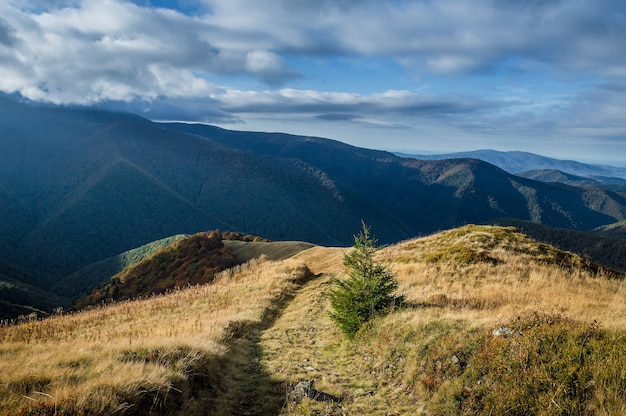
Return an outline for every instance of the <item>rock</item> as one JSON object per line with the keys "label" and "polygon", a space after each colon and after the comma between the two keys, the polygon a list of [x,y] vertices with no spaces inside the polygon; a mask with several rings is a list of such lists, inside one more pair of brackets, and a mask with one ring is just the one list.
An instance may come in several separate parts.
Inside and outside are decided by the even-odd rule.
{"label": "rock", "polygon": [[314,367],[309,365],[298,364],[296,367],[300,369],[302,369],[306,371],[316,371],[318,370]]}
{"label": "rock", "polygon": [[521,335],[521,332],[512,329],[508,327],[502,327],[495,329],[492,331],[492,335],[497,336],[509,337],[513,335]]}
{"label": "rock", "polygon": [[304,399],[304,398],[308,398],[316,401],[327,402],[339,402],[340,399],[330,394],[319,391],[314,388],[314,380],[310,380],[308,381],[302,381],[298,383],[289,395],[289,400],[298,403]]}
{"label": "rock", "polygon": [[297,403],[308,397],[310,393],[313,388],[314,380],[308,381],[302,381],[298,383],[289,395],[289,399]]}

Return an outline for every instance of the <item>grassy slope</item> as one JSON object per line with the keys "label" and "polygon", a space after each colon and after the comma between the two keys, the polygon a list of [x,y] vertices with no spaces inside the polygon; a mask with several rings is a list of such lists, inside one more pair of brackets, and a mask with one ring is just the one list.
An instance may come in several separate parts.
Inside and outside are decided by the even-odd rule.
{"label": "grassy slope", "polygon": [[[390,246],[379,253],[381,260],[391,262],[412,307],[371,322],[352,342],[345,341],[328,319],[326,294],[330,286],[330,273],[343,274],[342,257],[346,249],[313,247],[283,261],[255,264],[225,273],[212,285],[192,288],[169,295],[0,330],[0,355],[16,359],[0,361],[0,396],[6,408],[44,406],[89,409],[117,409],[120,414],[150,414],[184,414],[470,414],[538,414],[623,414],[626,409],[626,363],[624,334],[626,330],[626,285],[621,275],[610,274],[576,256],[536,242],[510,228],[469,226]],[[317,389],[342,399],[340,403],[285,401],[285,396],[297,382],[314,378]],[[502,326],[512,327],[515,337],[493,337],[491,331]]]}
{"label": "grassy slope", "polygon": [[[116,301],[149,296],[191,285],[209,283],[215,274],[221,271],[263,256],[269,260],[282,260],[315,245],[302,242],[263,242],[259,237],[245,236],[233,233],[211,232],[197,233],[190,236],[180,235],[157,241],[120,255],[107,262],[94,264],[98,268],[89,268],[87,272],[94,270],[98,272],[106,267],[117,266],[119,271],[110,275],[108,280],[96,287],[89,281],[80,281],[81,274],[72,274],[77,287],[87,287],[93,289],[88,292],[82,291],[83,296],[76,300],[75,307],[79,309],[105,302]],[[87,274],[87,279],[94,274]]]}
{"label": "grassy slope", "polygon": [[221,232],[212,232],[197,233],[158,249],[154,254],[114,275],[110,280],[78,299],[75,306],[79,309],[99,304],[103,302],[125,300],[149,296],[155,294],[160,294],[187,286],[208,283],[212,281],[216,273],[234,266],[238,263],[231,253],[229,248],[223,245]]}
{"label": "grassy slope", "polygon": [[536,240],[553,245],[563,250],[574,252],[595,262],[626,274],[626,221],[619,222],[587,232],[550,227],[532,222],[513,219],[499,219],[491,222],[495,225],[510,225],[516,227]]}
{"label": "grassy slope", "polygon": [[593,231],[600,235],[610,236],[623,239],[626,239],[626,221],[621,221],[601,227]]}
{"label": "grassy slope", "polygon": [[255,261],[218,277],[213,285],[195,287],[146,300],[121,303],[104,308],[0,329],[0,356],[7,359],[0,360],[0,414],[17,414],[21,411],[30,411],[34,414],[53,414],[54,410],[68,414],[207,414],[238,414],[241,406],[239,400],[249,394],[247,387],[241,383],[254,348],[247,336],[269,325],[282,304],[309,275],[303,263]]}
{"label": "grassy slope", "polygon": [[224,245],[229,248],[237,261],[242,263],[261,256],[264,256],[270,260],[281,260],[292,256],[304,250],[314,247],[314,245],[306,242],[249,242],[234,240],[224,240]]}
{"label": "grassy slope", "polygon": [[[305,401],[299,404],[287,403],[282,414],[397,414],[501,414],[518,406],[517,414],[559,414],[558,406],[581,411],[566,393],[577,396],[587,390],[584,404],[589,414],[621,414],[626,408],[626,398],[620,386],[626,379],[626,372],[618,369],[625,364],[624,343],[626,286],[622,279],[606,279],[602,270],[576,256],[533,241],[511,229],[469,226],[389,247],[380,253],[381,259],[392,262],[401,283],[401,289],[414,307],[375,321],[352,342],[345,341],[332,325],[326,315],[328,304],[324,296],[330,286],[328,276],[310,282],[296,297],[273,327],[263,333],[264,366],[282,382],[291,386],[301,380],[316,379],[317,389],[344,398],[340,405]],[[325,259],[324,270],[341,271],[341,251],[318,248],[313,260]],[[523,335],[515,339],[493,337],[491,331],[504,325],[522,328]],[[570,374],[580,374],[586,381],[579,389],[557,387],[567,381]],[[589,339],[594,349],[582,351],[589,358],[579,366],[581,351],[569,350],[581,340]],[[486,379],[497,393],[495,397],[479,388]],[[515,367],[516,353],[526,356],[525,368]],[[306,262],[313,249],[294,256]],[[508,395],[503,407],[498,407],[498,395]],[[547,360],[548,365],[531,361],[532,356]],[[551,355],[540,353],[542,347],[558,353]],[[488,367],[491,359],[501,367]],[[499,371],[510,371],[508,380]],[[503,377],[501,383],[489,377]],[[528,382],[520,387],[519,378]],[[479,373],[483,366],[489,374]]]}

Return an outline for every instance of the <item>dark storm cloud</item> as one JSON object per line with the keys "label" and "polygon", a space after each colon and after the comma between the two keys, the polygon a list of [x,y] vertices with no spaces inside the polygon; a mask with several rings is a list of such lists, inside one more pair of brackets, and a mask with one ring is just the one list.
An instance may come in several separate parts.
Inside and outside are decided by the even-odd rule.
{"label": "dark storm cloud", "polygon": [[340,93],[328,93],[287,89],[276,91],[268,91],[256,93],[248,92],[231,92],[220,97],[221,108],[235,114],[278,114],[283,113],[308,115],[325,120],[353,120],[359,118],[392,116],[396,117],[421,118],[446,118],[453,115],[464,114],[468,115],[475,114],[491,109],[498,104],[485,100],[462,97],[441,97],[402,91],[389,90],[384,93],[367,95]]}
{"label": "dark storm cloud", "polygon": [[9,47],[14,45],[16,41],[16,32],[14,28],[4,19],[0,18],[0,45],[10,46]]}
{"label": "dark storm cloud", "polygon": [[329,113],[325,114],[321,114],[314,117],[321,120],[332,121],[352,121],[363,117],[355,114],[333,113]]}

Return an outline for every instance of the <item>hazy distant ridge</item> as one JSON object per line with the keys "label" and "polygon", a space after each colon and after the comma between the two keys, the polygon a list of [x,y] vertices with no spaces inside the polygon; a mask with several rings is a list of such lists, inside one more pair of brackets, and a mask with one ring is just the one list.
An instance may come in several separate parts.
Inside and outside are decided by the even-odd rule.
{"label": "hazy distant ridge", "polygon": [[516,174],[520,172],[532,170],[557,170],[575,175],[587,177],[600,176],[621,178],[626,179],[626,168],[604,165],[588,164],[570,160],[563,160],[546,157],[531,153],[519,151],[507,151],[505,152],[487,149],[473,151],[449,153],[445,154],[425,155],[401,153],[396,153],[398,156],[414,158],[424,160],[433,160],[467,158],[475,158],[492,164],[510,173]]}

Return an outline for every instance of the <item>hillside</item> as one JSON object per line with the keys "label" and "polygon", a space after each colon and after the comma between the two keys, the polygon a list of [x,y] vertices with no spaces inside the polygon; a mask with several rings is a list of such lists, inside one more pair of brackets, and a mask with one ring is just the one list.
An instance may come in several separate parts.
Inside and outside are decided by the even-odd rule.
{"label": "hillside", "polygon": [[618,223],[589,232],[585,232],[556,228],[530,222],[512,219],[500,219],[490,222],[495,225],[514,226],[534,239],[577,254],[616,271],[626,273],[626,233],[624,233],[624,222]]}
{"label": "hillside", "polygon": [[24,282],[44,291],[66,296],[63,289],[75,281],[71,274],[91,264],[172,235],[196,233],[211,229],[231,230],[281,241],[306,241],[327,246],[349,245],[351,232],[364,220],[378,231],[381,242],[391,243],[468,223],[479,223],[502,217],[512,217],[557,227],[587,230],[626,219],[626,197],[617,193],[539,182],[513,176],[489,164],[472,159],[425,161],[400,158],[390,153],[357,148],[333,140],[273,133],[236,132],[203,125],[154,123],[134,115],[72,108],[34,107],[0,97],[0,214],[13,220],[0,223],[0,260],[17,268],[24,276],[33,276],[33,282]]}
{"label": "hillside", "polygon": [[[60,412],[64,414],[94,413],[143,414],[285,415],[308,414],[503,414],[514,408],[518,414],[621,414],[626,408],[624,384],[626,317],[626,283],[623,275],[615,275],[575,255],[532,240],[511,227],[467,226],[386,247],[378,257],[393,266],[410,306],[369,323],[353,341],[347,341],[329,320],[326,294],[331,286],[331,272],[343,276],[342,256],[348,249],[315,246],[281,261],[258,260],[218,274],[212,284],[180,290],[171,294],[0,329],[0,348],[15,359],[0,361],[0,414]],[[295,400],[289,393],[302,380],[314,380],[318,399]]]}
{"label": "hillside", "polygon": [[0,179],[6,186],[0,188],[3,214],[15,220],[0,224],[0,241],[8,248],[1,253],[38,278],[44,288],[80,268],[157,239],[181,233],[189,234],[208,229],[230,229],[277,239],[301,239],[329,244],[339,244],[349,234],[350,224],[367,217],[388,231],[386,238],[407,237],[395,220],[374,204],[331,180],[323,172],[297,160],[284,160],[237,151],[205,139],[177,133],[140,118],[95,111],[89,113],[90,118],[80,117],[85,113],[70,109],[56,110],[33,108],[17,103],[3,102],[6,111],[0,114],[0,129],[3,139],[0,143]]}
{"label": "hillside", "polygon": [[234,266],[238,264],[228,247],[223,244],[221,232],[213,232],[198,233],[159,248],[154,254],[124,269],[105,282],[77,300],[75,307],[80,309],[106,302],[125,300],[161,294],[188,286],[208,283],[212,281],[216,273]]}
{"label": "hillside", "polygon": [[67,306],[68,303],[66,299],[44,291],[35,286],[35,280],[30,276],[23,273],[10,265],[0,262],[0,320],[11,320],[34,313],[40,316],[45,316],[52,312],[55,308]]}
{"label": "hillside", "polygon": [[[508,174],[489,164],[473,159],[426,161],[399,158],[389,153],[357,148],[327,139],[293,136],[276,133],[255,133],[231,131],[205,125],[163,124],[173,130],[195,134],[244,151],[280,158],[301,160],[326,173],[331,180],[349,185],[351,189],[382,207],[396,218],[401,219],[410,236],[457,226],[464,223],[481,222],[511,214],[510,216],[565,228],[588,229],[584,223],[617,219],[626,214],[623,206],[626,201],[624,196],[609,192],[579,189],[537,182]],[[381,236],[381,240],[388,242],[387,236]]]}
{"label": "hillside", "polygon": [[601,183],[592,179],[586,177],[569,174],[555,169],[543,169],[541,170],[530,170],[519,172],[516,175],[530,179],[537,180],[544,182],[555,182],[562,183],[574,186],[596,186],[601,185]]}
{"label": "hillside", "polygon": [[215,284],[189,288],[146,300],[122,303],[72,315],[54,317],[41,322],[32,322],[17,326],[0,328],[0,346],[2,354],[10,354],[16,359],[0,361],[0,415],[16,415],[22,412],[33,414],[172,414],[210,414],[214,410],[226,414],[237,414],[243,392],[237,382],[239,377],[247,376],[254,345],[247,335],[270,324],[273,311],[280,310],[282,301],[293,293],[310,275],[301,263],[271,263],[257,261],[217,278]]}
{"label": "hillside", "polygon": [[[239,233],[227,232],[223,234],[220,230],[193,234],[189,236],[180,235],[154,242],[116,257],[117,260],[124,260],[124,266],[119,268],[117,273],[110,274],[96,287],[92,283],[87,293],[82,295],[75,303],[74,309],[82,309],[103,303],[147,297],[172,291],[185,287],[211,282],[216,274],[224,270],[262,257],[271,260],[281,260],[312,247],[312,244],[301,242],[271,242],[258,237],[246,236]],[[111,265],[112,261],[95,263],[88,271],[102,271],[104,266]],[[74,274],[76,280],[84,285],[78,274]]]}
{"label": "hillside", "polygon": [[619,238],[626,239],[626,221],[620,221],[615,223],[603,226],[592,231],[597,234],[606,236]]}

